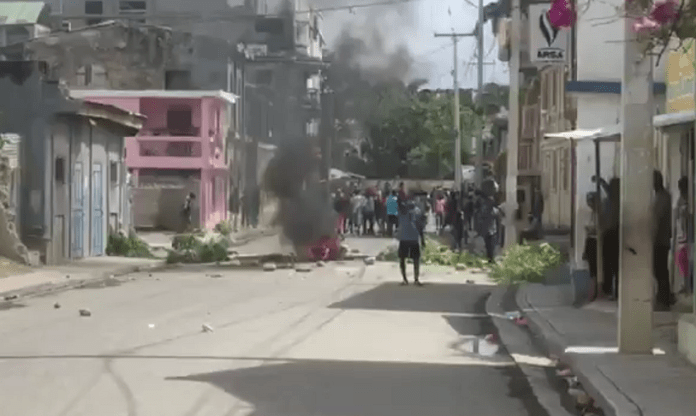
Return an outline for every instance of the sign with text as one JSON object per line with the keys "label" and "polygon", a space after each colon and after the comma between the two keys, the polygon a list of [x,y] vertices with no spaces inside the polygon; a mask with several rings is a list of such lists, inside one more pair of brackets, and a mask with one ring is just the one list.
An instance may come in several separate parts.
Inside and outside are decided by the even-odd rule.
{"label": "sign with text", "polygon": [[695,107],[694,95],[696,92],[696,72],[694,67],[695,57],[694,49],[696,46],[693,40],[685,41],[681,49],[670,52],[667,59],[666,78],[667,97],[666,98],[666,112],[670,113],[686,111],[693,111]]}
{"label": "sign with text", "polygon": [[551,4],[529,4],[529,23],[530,59],[533,63],[546,64],[566,64],[568,61],[570,29],[558,28],[555,27],[549,22],[548,13]]}

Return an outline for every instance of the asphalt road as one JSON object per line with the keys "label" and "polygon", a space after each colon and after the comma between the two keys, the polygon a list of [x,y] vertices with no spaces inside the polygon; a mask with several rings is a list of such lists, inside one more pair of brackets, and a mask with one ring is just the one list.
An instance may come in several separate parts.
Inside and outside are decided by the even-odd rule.
{"label": "asphalt road", "polygon": [[[360,262],[331,263],[304,274],[283,269],[274,272],[183,269],[136,275],[134,280],[107,287],[86,288],[24,300],[14,307],[0,311],[0,414],[30,416],[438,416],[468,415],[489,416],[545,415],[525,378],[503,348],[482,339],[496,330],[483,308],[492,287],[483,283],[482,277],[425,271],[423,288],[397,286],[399,272],[394,264],[367,266]],[[390,240],[361,239],[367,250],[377,250]],[[90,309],[90,317],[78,316],[81,308]]]}

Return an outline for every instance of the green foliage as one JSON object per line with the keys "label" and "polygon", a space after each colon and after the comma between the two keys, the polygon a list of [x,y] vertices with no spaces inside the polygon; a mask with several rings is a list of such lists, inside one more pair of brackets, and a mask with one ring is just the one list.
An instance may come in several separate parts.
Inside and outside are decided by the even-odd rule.
{"label": "green foliage", "polygon": [[497,263],[492,265],[488,276],[497,282],[505,284],[527,282],[543,282],[545,278],[545,274],[550,270],[561,265],[564,259],[561,252],[554,247],[547,243],[538,245],[530,244],[516,245],[507,249],[504,254]]}
{"label": "green foliage", "polygon": [[[440,244],[434,240],[428,239],[426,242],[426,246],[422,251],[421,263],[427,265],[453,266],[462,265],[468,268],[485,268],[488,263],[486,259],[468,252],[453,252],[448,246]],[[396,246],[391,248],[380,254],[376,259],[380,261],[398,261],[398,254]]]}
{"label": "green foliage", "polygon": [[167,263],[210,263],[228,260],[228,254],[229,242],[224,238],[207,241],[203,241],[195,235],[184,235],[176,237],[173,243],[174,250],[169,251],[167,258]]}
{"label": "green foliage", "polygon": [[215,231],[226,237],[227,237],[232,234],[233,230],[232,224],[229,220],[225,220],[215,225]]}
{"label": "green foliage", "polygon": [[[453,104],[450,96],[420,95],[390,91],[382,95],[375,111],[366,124],[370,140],[362,149],[371,170],[365,173],[370,176],[381,177],[401,176],[434,178],[452,176],[454,171],[453,161]],[[471,138],[481,126],[483,119],[471,106],[460,106],[460,120],[462,143],[462,162],[467,163]]]}
{"label": "green foliage", "polygon": [[154,258],[154,256],[151,252],[149,245],[141,239],[134,235],[125,236],[117,233],[113,233],[108,236],[106,252],[108,256],[116,256],[136,258]]}

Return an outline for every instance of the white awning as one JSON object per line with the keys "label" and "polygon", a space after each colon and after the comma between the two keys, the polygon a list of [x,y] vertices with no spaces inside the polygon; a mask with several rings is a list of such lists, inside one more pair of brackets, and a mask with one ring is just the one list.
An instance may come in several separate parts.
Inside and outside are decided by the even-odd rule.
{"label": "white awning", "polygon": [[546,139],[584,140],[591,140],[615,136],[621,134],[621,125],[616,125],[596,129],[584,130],[578,130],[555,133],[548,133],[544,135]]}
{"label": "white awning", "polygon": [[343,179],[347,178],[356,179],[364,179],[365,177],[361,175],[355,174],[356,173],[345,172],[341,170],[333,168],[331,168],[330,171],[330,179]]}
{"label": "white awning", "polygon": [[696,120],[696,112],[692,110],[693,111],[687,111],[672,113],[658,115],[653,118],[653,123],[654,127],[659,128],[667,127],[672,126],[683,124],[694,123]]}

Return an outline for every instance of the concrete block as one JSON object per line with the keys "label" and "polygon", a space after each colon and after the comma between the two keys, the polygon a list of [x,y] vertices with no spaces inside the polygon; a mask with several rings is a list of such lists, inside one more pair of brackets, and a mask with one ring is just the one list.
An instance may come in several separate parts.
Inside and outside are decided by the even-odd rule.
{"label": "concrete block", "polygon": [[686,314],[681,316],[677,324],[678,346],[680,353],[684,355],[692,364],[696,365],[696,314]]}

